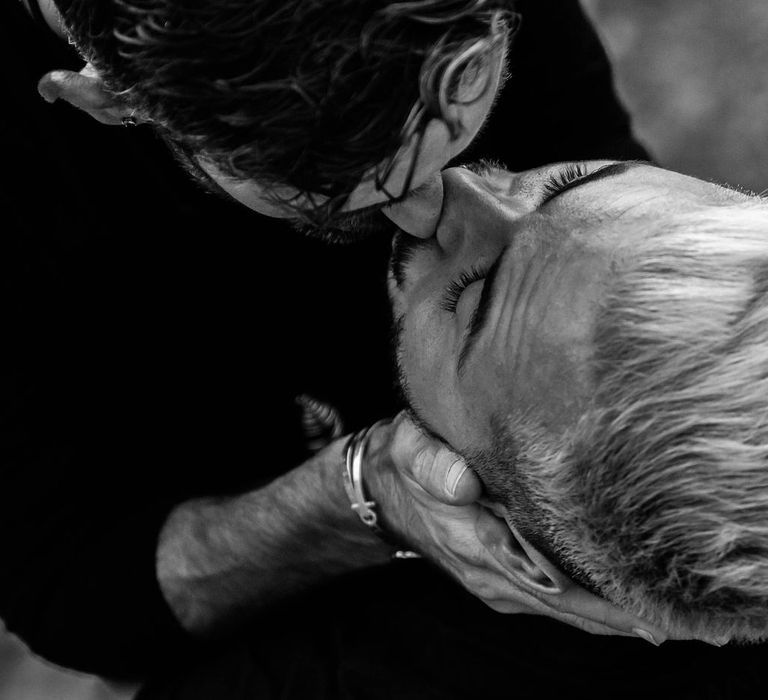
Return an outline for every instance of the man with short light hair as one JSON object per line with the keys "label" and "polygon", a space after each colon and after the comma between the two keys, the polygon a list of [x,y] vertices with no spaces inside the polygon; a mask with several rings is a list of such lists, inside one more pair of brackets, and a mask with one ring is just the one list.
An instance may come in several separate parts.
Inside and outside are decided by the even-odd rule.
{"label": "man with short light hair", "polygon": [[[524,417],[503,426],[496,450],[472,464],[495,488],[521,535],[548,552],[572,577],[626,609],[653,620],[676,636],[760,642],[768,637],[768,297],[768,204],[739,204],[679,218],[656,230],[638,253],[638,258],[608,292],[595,329],[594,397],[592,406],[562,440],[539,442]],[[511,470],[512,479],[501,481],[504,469]]]}
{"label": "man with short light hair", "polygon": [[[763,200],[638,162],[564,162],[514,174],[488,161],[450,169],[441,174],[446,201],[429,240],[396,237],[391,264],[390,288],[402,385],[414,419],[424,432],[466,457],[483,482],[482,513],[457,509],[522,594],[512,602],[486,585],[484,599],[494,611],[528,615],[493,615],[473,601],[452,598],[449,608],[439,587],[412,572],[403,581],[382,572],[350,581],[348,589],[326,596],[325,625],[313,630],[277,630],[267,646],[259,634],[239,640],[213,660],[146,687],[142,699],[198,698],[212,675],[228,686],[228,698],[258,698],[269,689],[276,655],[294,670],[294,697],[451,698],[495,697],[506,687],[514,697],[699,698],[763,697],[768,690],[764,666],[765,646],[726,644],[732,641],[759,641],[768,636],[768,289],[768,205]],[[646,627],[635,629],[636,639],[583,635],[546,617],[590,629],[606,600],[666,631],[674,641],[665,643]],[[390,212],[400,221],[430,217],[429,190]],[[385,514],[382,524],[397,535],[430,526],[416,514],[405,523]],[[387,468],[370,474],[370,484],[379,490],[398,474]],[[380,582],[404,594],[396,604],[375,593]]]}
{"label": "man with short light hair", "polygon": [[[588,609],[575,583],[684,639],[759,641],[768,638],[768,208],[765,200],[639,163],[562,163],[521,174],[490,166],[451,169],[442,174],[448,198],[434,240],[416,244],[400,238],[393,260],[392,296],[400,334],[398,355],[406,394],[419,424],[466,458],[485,484],[487,503],[510,525],[509,539],[490,535],[484,539],[532,596],[531,609],[548,607],[578,615]],[[415,201],[398,205],[404,219],[429,204]]]}

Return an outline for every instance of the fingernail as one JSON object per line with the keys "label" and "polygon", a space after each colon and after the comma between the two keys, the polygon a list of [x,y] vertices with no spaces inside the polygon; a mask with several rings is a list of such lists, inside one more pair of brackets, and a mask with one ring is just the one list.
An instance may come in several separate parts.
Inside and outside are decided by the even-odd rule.
{"label": "fingernail", "polygon": [[453,463],[446,475],[445,481],[445,485],[450,495],[455,496],[459,481],[467,469],[467,467],[462,460],[458,460]]}
{"label": "fingernail", "polygon": [[706,640],[707,643],[714,646],[718,647],[722,647],[726,645],[728,643],[728,639],[726,638],[718,638],[710,640]]}
{"label": "fingernail", "polygon": [[660,646],[660,644],[654,637],[651,633],[646,630],[639,628],[633,628],[632,631],[635,635],[656,646]]}

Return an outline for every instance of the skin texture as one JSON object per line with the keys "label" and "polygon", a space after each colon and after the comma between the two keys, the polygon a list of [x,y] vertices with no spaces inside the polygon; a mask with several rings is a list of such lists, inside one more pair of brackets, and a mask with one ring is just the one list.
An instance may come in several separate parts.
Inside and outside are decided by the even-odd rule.
{"label": "skin texture", "polygon": [[[741,196],[709,183],[642,164],[624,164],[620,173],[572,189],[545,203],[547,178],[560,175],[567,166],[552,166],[518,174],[494,169],[484,176],[459,167],[442,173],[445,197],[434,237],[415,245],[401,238],[397,245],[405,247],[411,258],[403,268],[401,283],[390,281],[394,310],[402,325],[399,358],[413,406],[432,431],[461,453],[486,447],[491,437],[491,418],[515,413],[532,415],[555,435],[574,423],[591,391],[588,363],[592,352],[592,331],[604,288],[631,250],[632,244],[644,235],[649,217],[661,217],[692,205]],[[484,326],[459,372],[457,366],[470,321],[484,289],[484,279],[478,279],[463,290],[454,312],[441,308],[441,297],[447,285],[467,269],[486,270],[501,258],[494,284],[495,291]],[[418,216],[419,201],[393,206],[389,215],[398,220]],[[584,173],[596,172],[611,163],[597,162],[584,165]]]}
{"label": "skin texture", "polygon": [[[203,498],[179,505],[168,518],[160,536],[157,559],[158,579],[167,600],[183,627],[197,635],[218,634],[222,629],[240,626],[256,612],[278,600],[346,572],[389,562],[394,549],[372,533],[352,510],[341,480],[342,451],[349,435],[330,443],[311,459],[265,487],[230,498]],[[501,568],[479,542],[469,513],[473,513],[480,487],[460,458],[441,444],[427,438],[402,414],[389,423],[377,424],[370,437],[365,466],[366,486],[388,530],[402,534],[402,542],[466,578],[465,586],[477,596],[484,591],[489,567]]]}
{"label": "skin texture", "polygon": [[[224,500],[202,499],[181,504],[167,519],[157,550],[158,575],[163,592],[182,624],[192,633],[213,633],[229,625],[242,623],[250,614],[277,599],[337,574],[387,559],[388,553],[351,512],[339,481],[340,442],[334,444],[269,487]],[[378,504],[382,520],[412,548],[425,554],[454,576],[471,592],[501,612],[539,612],[593,632],[630,634],[637,621],[597,601],[580,616],[541,605],[519,586],[519,579],[509,572],[509,528],[476,503],[481,485],[459,457],[441,442],[428,438],[403,415],[391,424],[378,427],[371,437],[371,451],[366,473],[370,494]],[[430,124],[412,186],[420,187],[419,214],[405,228],[414,236],[431,237],[443,200],[443,180],[433,175],[471,142],[489,113],[502,76],[503,53],[489,67],[492,79],[487,92],[469,106],[457,107],[464,129],[453,142],[438,122]],[[81,72],[53,71],[42,77],[37,89],[49,103],[61,98],[104,124],[118,124],[131,112],[104,89],[99,75],[88,64]],[[386,201],[365,181],[355,192],[348,208],[355,210]],[[410,154],[406,146],[386,187],[398,192]],[[263,187],[237,192],[238,200],[263,193]],[[310,544],[318,540],[327,543],[325,559]],[[261,210],[258,195],[252,209],[283,217],[287,212]],[[472,84],[466,97],[474,96]],[[654,631],[657,641],[664,633]]]}
{"label": "skin texture", "polygon": [[[479,71],[472,82],[462,86],[448,116],[457,118],[462,127],[456,138],[451,138],[447,127],[442,121],[432,120],[427,127],[419,150],[415,136],[399,150],[391,172],[384,185],[389,192],[402,193],[412,161],[416,157],[416,164],[410,187],[411,192],[430,181],[433,187],[440,184],[431,177],[469,146],[489,116],[498,93],[503,83],[507,47],[506,43],[495,52],[484,71]],[[135,118],[133,112],[106,90],[98,73],[89,62],[81,71],[55,70],[44,75],[38,83],[38,91],[49,104],[61,98],[85,112],[102,124],[121,125],[125,117]],[[272,183],[234,181],[211,163],[199,158],[197,163],[221,190],[240,203],[258,213],[275,218],[295,218],[295,210],[275,202],[274,194],[282,200],[290,200],[296,192],[288,187],[275,188]],[[373,168],[352,193],[342,211],[353,212],[384,204],[389,200],[386,193],[376,188]],[[58,12],[49,0],[43,0],[46,20],[55,32],[64,39]],[[413,225],[412,236],[428,236],[432,232]],[[301,207],[301,201],[296,199],[295,204]],[[481,95],[481,87],[488,85]],[[316,197],[319,204],[324,198]]]}
{"label": "skin texture", "polygon": [[[592,391],[589,368],[595,319],[606,285],[631,255],[632,247],[649,231],[648,221],[703,204],[722,203],[746,196],[708,183],[638,163],[595,162],[586,164],[562,164],[517,174],[495,169],[452,168],[442,173],[444,200],[440,207],[426,195],[392,207],[389,216],[402,225],[439,210],[431,225],[436,235],[422,242],[403,235],[395,241],[390,282],[393,309],[399,331],[397,356],[405,390],[421,428],[461,455],[485,449],[491,444],[494,417],[532,417],[542,429],[556,436],[576,422]],[[630,617],[567,580],[545,557],[521,537],[502,506],[486,503],[489,511],[475,514],[477,536],[514,582],[520,597],[486,601],[500,611],[536,611],[592,630],[595,622],[659,643],[667,636]],[[482,296],[487,296],[485,270],[497,266],[489,287],[494,289],[471,351],[460,361],[463,346]],[[445,308],[445,290],[464,270],[480,270],[455,301],[455,309]],[[573,177],[567,190],[553,196],[553,178],[561,183]]]}
{"label": "skin texture", "polygon": [[[181,504],[168,517],[158,543],[157,568],[161,589],[182,625],[192,633],[207,634],[238,623],[276,599],[343,572],[389,560],[390,551],[363,526],[351,510],[341,485],[339,464],[342,441],[336,442],[268,487],[227,499],[198,499]],[[487,577],[499,566],[478,540],[473,521],[464,517],[467,509],[475,513],[480,484],[459,458],[439,442],[428,439],[404,416],[398,416],[391,425],[382,425],[373,431],[367,471],[373,476],[370,487],[381,512],[403,523],[416,518],[423,526],[402,539],[409,546],[442,561],[463,565],[462,580],[470,592],[481,596]],[[37,89],[47,102],[64,99],[102,124],[117,125],[131,112],[104,88],[99,75],[89,63],[80,71],[51,71],[40,80]],[[489,113],[501,79],[504,49],[489,68],[492,80],[483,98],[459,110],[466,129],[450,145],[443,125],[431,123],[414,182],[416,187],[470,142]],[[402,180],[409,153],[404,151],[389,186],[396,187]],[[357,194],[352,207],[368,206],[372,193],[368,182]],[[325,559],[311,543],[320,540],[327,544]],[[58,14],[50,20],[59,27]],[[383,201],[377,192],[374,201]]]}

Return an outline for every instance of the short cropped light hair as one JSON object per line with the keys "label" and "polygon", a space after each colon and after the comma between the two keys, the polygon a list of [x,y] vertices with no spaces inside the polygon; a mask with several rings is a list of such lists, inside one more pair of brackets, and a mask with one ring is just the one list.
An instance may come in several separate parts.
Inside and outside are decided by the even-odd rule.
{"label": "short cropped light hair", "polygon": [[768,204],[755,198],[677,216],[655,227],[610,286],[595,329],[594,398],[575,427],[556,441],[524,418],[507,419],[497,432],[499,445],[473,461],[492,496],[505,503],[520,533],[540,548],[576,580],[625,609],[680,634],[752,641],[768,639]]}

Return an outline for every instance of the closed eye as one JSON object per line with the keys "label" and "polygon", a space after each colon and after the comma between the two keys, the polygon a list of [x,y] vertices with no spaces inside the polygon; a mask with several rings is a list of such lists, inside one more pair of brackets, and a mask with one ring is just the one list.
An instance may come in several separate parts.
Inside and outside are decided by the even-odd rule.
{"label": "closed eye", "polygon": [[588,166],[584,163],[578,164],[565,164],[560,171],[550,176],[544,185],[545,195],[539,206],[542,207],[566,192],[571,190],[606,178],[618,176],[636,167],[651,165],[647,162],[636,160],[635,161],[613,162],[590,172],[586,172]]}
{"label": "closed eye", "polygon": [[562,169],[550,174],[544,184],[544,191],[548,194],[545,198],[545,203],[568,189],[572,184],[586,176],[588,171],[585,163],[581,162],[577,163],[569,163]]}
{"label": "closed eye", "polygon": [[455,313],[457,307],[462,294],[466,288],[475,282],[484,279],[487,274],[487,269],[482,269],[474,266],[468,270],[461,272],[459,276],[448,284],[443,293],[440,300],[440,308],[450,313]]}

